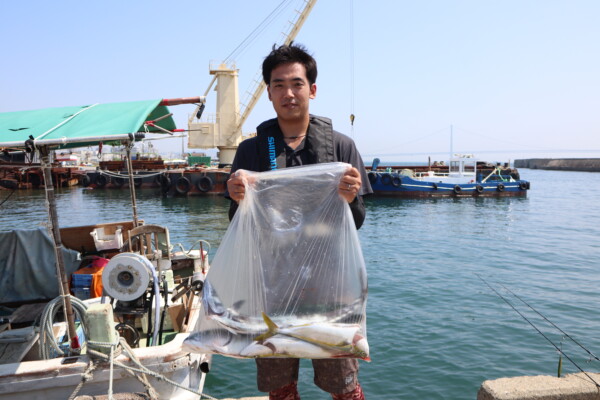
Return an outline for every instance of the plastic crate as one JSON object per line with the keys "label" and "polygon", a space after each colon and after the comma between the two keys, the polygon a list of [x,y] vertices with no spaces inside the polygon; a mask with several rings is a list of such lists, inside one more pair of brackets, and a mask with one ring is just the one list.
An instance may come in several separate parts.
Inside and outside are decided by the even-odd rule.
{"label": "plastic crate", "polygon": [[74,287],[72,290],[75,297],[79,298],[81,300],[85,300],[90,299],[90,289],[89,287],[85,288],[81,287]]}
{"label": "plastic crate", "polygon": [[123,245],[122,228],[120,225],[115,231],[114,235],[106,234],[104,228],[100,227],[93,230],[90,234],[93,238],[97,252],[98,251],[114,249],[120,249]]}
{"label": "plastic crate", "polygon": [[93,275],[89,274],[73,274],[72,277],[71,283],[73,288],[90,288],[92,283],[92,279]]}

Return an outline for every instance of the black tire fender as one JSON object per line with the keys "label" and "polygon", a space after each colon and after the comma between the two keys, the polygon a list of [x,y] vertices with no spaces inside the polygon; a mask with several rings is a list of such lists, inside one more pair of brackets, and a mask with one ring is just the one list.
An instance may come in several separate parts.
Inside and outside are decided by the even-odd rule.
{"label": "black tire fender", "polygon": [[381,183],[384,185],[388,185],[392,184],[392,177],[390,173],[382,173],[380,177]]}
{"label": "black tire fender", "polygon": [[113,177],[111,180],[112,184],[115,186],[120,188],[121,187],[125,184],[125,178],[119,177]]}
{"label": "black tire fender", "polygon": [[100,174],[96,176],[94,182],[98,187],[104,187],[108,182],[108,177],[102,174]]}
{"label": "black tire fender", "polygon": [[501,183],[497,185],[497,189],[499,192],[503,192],[505,190],[505,186]]}
{"label": "black tire fender", "polygon": [[375,184],[377,180],[378,174],[377,172],[371,171],[368,174],[368,178],[370,183],[373,184]]}
{"label": "black tire fender", "polygon": [[155,178],[156,182],[160,185],[161,189],[166,193],[170,189],[171,185],[171,179],[166,174],[162,174],[157,176],[157,178]]}
{"label": "black tire fender", "polygon": [[187,193],[190,189],[191,187],[191,183],[189,179],[186,177],[182,176],[177,179],[177,180],[175,184],[175,189],[177,193],[182,195]]}
{"label": "black tire fender", "polygon": [[27,177],[28,182],[31,183],[34,188],[39,188],[39,187],[41,184],[43,179],[42,178],[40,175],[34,172],[28,174]]}
{"label": "black tire fender", "polygon": [[522,190],[526,190],[528,189],[527,185],[528,186],[526,182],[520,182],[519,187]]}
{"label": "black tire fender", "polygon": [[211,190],[213,187],[213,181],[210,177],[205,175],[201,177],[198,181],[196,185],[199,191],[203,192],[207,192]]}
{"label": "black tire fender", "polygon": [[453,189],[453,192],[456,194],[460,194],[462,192],[462,188],[458,185],[455,185]]}
{"label": "black tire fender", "polygon": [[81,181],[82,186],[86,187],[90,185],[91,184],[91,180],[90,178],[87,174],[82,176]]}

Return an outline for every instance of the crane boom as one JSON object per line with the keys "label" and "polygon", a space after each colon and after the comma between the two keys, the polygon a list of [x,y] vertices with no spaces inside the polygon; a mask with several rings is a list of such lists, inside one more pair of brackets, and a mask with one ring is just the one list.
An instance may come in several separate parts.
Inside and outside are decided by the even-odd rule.
{"label": "crane boom", "polygon": [[[303,10],[299,14],[296,20],[292,25],[292,27],[284,40],[284,44],[287,45],[291,44],[296,37],[314,6],[317,0],[305,0],[306,3]],[[257,84],[256,88],[251,95],[249,100],[239,121],[238,130],[241,131],[243,125],[262,94],[267,84],[261,79]]]}
{"label": "crane boom", "polygon": [[[262,79],[255,79],[253,90],[248,90],[249,96],[244,104],[240,104],[238,90],[238,71],[234,63],[226,60],[220,63],[210,64],[209,69],[210,74],[214,76],[205,94],[206,96],[216,81],[216,114],[212,116],[212,120],[200,121],[201,116],[205,103],[205,97],[201,97],[195,112],[188,118],[188,148],[218,148],[219,165],[230,165],[233,161],[239,143],[243,140],[242,127],[260,97],[266,86]],[[285,34],[283,44],[290,44],[296,37],[314,6],[317,0],[303,0],[304,4],[302,11],[296,10],[297,16],[290,24],[289,32]]]}

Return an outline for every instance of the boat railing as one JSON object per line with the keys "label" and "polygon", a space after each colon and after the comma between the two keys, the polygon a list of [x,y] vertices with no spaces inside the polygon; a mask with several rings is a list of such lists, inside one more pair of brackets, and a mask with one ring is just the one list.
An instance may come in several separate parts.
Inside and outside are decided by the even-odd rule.
{"label": "boat railing", "polygon": [[484,178],[480,181],[483,183],[489,180],[499,180],[505,182],[515,182],[514,178],[510,175],[504,175],[503,176],[501,167],[497,166]]}
{"label": "boat railing", "polygon": [[414,172],[414,177],[418,178],[437,177],[448,177],[450,173],[445,172],[429,171],[422,171],[420,172]]}

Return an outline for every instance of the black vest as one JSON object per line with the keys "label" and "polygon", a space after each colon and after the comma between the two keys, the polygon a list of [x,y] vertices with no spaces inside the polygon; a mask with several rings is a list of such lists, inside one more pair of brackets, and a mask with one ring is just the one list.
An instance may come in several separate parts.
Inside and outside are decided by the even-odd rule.
{"label": "black vest", "polygon": [[[285,143],[276,118],[264,122],[257,127],[257,135],[258,143],[260,172],[284,168],[286,168],[286,160]],[[331,120],[327,118],[311,115],[310,116],[309,128],[304,143],[304,148],[308,153],[309,164],[333,162],[334,160],[333,132]]]}

